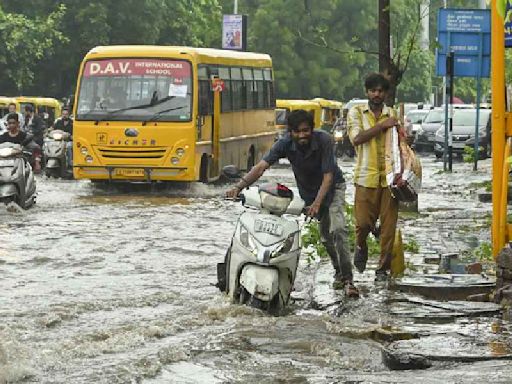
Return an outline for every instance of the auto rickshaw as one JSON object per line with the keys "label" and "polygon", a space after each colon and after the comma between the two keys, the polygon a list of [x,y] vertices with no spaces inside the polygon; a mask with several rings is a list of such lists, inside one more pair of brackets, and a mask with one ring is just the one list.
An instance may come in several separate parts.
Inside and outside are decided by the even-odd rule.
{"label": "auto rickshaw", "polygon": [[343,105],[342,103],[338,101],[325,99],[321,98],[316,98],[311,100],[316,102],[320,105],[321,109],[321,123],[320,128],[329,133],[332,134],[334,125],[337,119],[341,116],[341,112]]}
{"label": "auto rickshaw", "polygon": [[24,113],[24,109],[26,105],[32,105],[35,111],[45,122],[48,127],[52,126],[56,118],[61,115],[61,105],[59,101],[53,98],[41,97],[32,97],[21,96],[14,98],[16,103],[20,106],[18,110],[22,113]]}
{"label": "auto rickshaw", "polygon": [[282,137],[287,131],[287,118],[289,113],[294,110],[302,109],[307,111],[311,113],[313,117],[315,128],[321,128],[321,116],[322,112],[321,107],[319,103],[311,100],[286,100],[278,99],[276,102],[275,114],[276,118],[275,124],[276,130],[276,140]]}

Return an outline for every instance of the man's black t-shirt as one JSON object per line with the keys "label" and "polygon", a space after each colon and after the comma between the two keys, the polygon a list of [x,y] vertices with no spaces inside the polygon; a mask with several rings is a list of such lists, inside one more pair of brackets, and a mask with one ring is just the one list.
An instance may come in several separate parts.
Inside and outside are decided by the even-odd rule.
{"label": "man's black t-shirt", "polygon": [[71,135],[73,134],[73,121],[70,117],[66,122],[62,117],[56,120],[54,124],[54,129],[58,129],[68,133]]}
{"label": "man's black t-shirt", "polygon": [[286,158],[290,161],[300,195],[307,205],[311,205],[315,199],[322,182],[324,174],[332,172],[334,177],[334,181],[329,192],[326,196],[322,205],[327,208],[333,199],[335,183],[342,183],[345,181],[341,170],[336,163],[334,152],[334,141],[332,137],[324,131],[314,130],[312,134],[310,146],[303,152],[288,134],[273,144],[271,150],[262,158],[271,165],[278,161],[281,158]]}
{"label": "man's black t-shirt", "polygon": [[9,142],[11,143],[23,145],[27,137],[26,133],[22,131],[19,131],[17,135],[13,137],[9,135],[9,132],[6,132],[1,135],[0,136],[0,143],[4,143]]}

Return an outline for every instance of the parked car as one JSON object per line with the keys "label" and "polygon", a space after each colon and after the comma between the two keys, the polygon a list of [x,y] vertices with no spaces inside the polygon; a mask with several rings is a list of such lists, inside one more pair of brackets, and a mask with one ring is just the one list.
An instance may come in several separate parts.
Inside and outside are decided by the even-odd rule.
{"label": "parked car", "polygon": [[415,136],[427,114],[429,113],[429,110],[423,109],[415,109],[408,112],[405,116],[405,128],[409,136],[410,134]]}
{"label": "parked car", "polygon": [[436,108],[429,111],[424,118],[416,132],[414,143],[415,148],[418,150],[428,150],[432,151],[434,149],[435,139],[435,135],[437,131],[443,123],[445,118],[444,109],[440,108]]}
{"label": "parked car", "polygon": [[[453,116],[452,133],[452,151],[456,154],[462,155],[466,146],[474,146],[476,119],[477,109],[456,109]],[[487,109],[480,109],[480,114],[478,127],[479,141],[479,158],[483,158],[490,156],[491,134],[491,110]],[[437,158],[442,158],[445,145],[445,129],[444,122],[435,134],[435,144],[434,151]]]}

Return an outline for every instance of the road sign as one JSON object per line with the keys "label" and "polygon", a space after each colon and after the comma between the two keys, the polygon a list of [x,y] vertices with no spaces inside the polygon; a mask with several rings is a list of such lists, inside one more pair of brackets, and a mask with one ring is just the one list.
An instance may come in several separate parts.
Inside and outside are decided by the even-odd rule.
{"label": "road sign", "polygon": [[507,2],[507,4],[504,21],[505,19],[505,47],[510,48],[512,48],[512,4],[511,2]]}
{"label": "road sign", "polygon": [[223,80],[218,78],[214,78],[213,80],[212,78],[212,91],[217,92],[222,92],[225,88],[225,84]]}
{"label": "road sign", "polygon": [[440,9],[438,16],[438,42],[440,46],[437,53],[436,66],[436,72],[438,76],[446,76],[446,56],[449,52],[453,52],[455,57],[454,70],[455,77],[490,77],[491,18],[489,10],[479,9]]}

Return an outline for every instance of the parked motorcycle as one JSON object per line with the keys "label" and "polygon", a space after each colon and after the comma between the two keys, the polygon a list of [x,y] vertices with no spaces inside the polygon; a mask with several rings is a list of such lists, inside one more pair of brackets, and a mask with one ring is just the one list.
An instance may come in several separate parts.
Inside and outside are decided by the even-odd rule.
{"label": "parked motorcycle", "polygon": [[7,143],[2,143],[0,146],[0,202],[7,204],[14,202],[22,208],[27,209],[35,203],[36,191],[36,182],[29,162],[25,156],[30,156],[30,152],[23,152],[22,148],[19,144]]}
{"label": "parked motorcycle", "polygon": [[63,178],[72,175],[72,171],[69,166],[68,153],[66,149],[71,138],[69,133],[59,130],[54,130],[49,132],[46,138],[44,139],[43,150],[45,162],[45,173],[47,177]]}
{"label": "parked motorcycle", "polygon": [[290,189],[281,184],[271,183],[246,189],[240,196],[242,203],[248,209],[240,215],[224,263],[219,263],[217,267],[218,281],[217,285],[221,291],[225,292],[231,297],[232,301],[258,308],[274,315],[279,314],[289,301],[291,291],[294,283],[301,250],[301,227],[297,218],[302,212],[304,208],[304,201]]}

